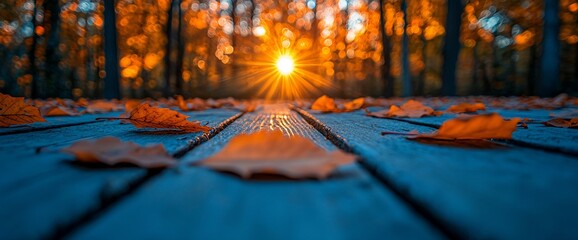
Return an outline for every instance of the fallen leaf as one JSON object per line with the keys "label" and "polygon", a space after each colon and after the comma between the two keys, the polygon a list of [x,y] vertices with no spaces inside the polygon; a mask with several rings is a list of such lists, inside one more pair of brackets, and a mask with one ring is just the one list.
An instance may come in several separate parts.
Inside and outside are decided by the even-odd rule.
{"label": "fallen leaf", "polygon": [[128,117],[124,118],[121,117],[117,118],[100,118],[103,119],[108,119],[112,120],[116,119],[125,120],[131,123],[138,128],[153,128],[172,129],[176,129],[188,132],[208,132],[212,129],[207,126],[203,126],[197,121],[192,122],[187,120],[188,116],[167,108],[152,107],[149,103],[143,103],[131,111]]}
{"label": "fallen leaf", "polygon": [[389,110],[384,110],[376,112],[372,112],[366,111],[366,115],[374,117],[382,118],[395,117],[420,118],[424,116],[438,116],[442,114],[440,111],[434,111],[431,107],[426,106],[419,102],[414,100],[410,100],[399,107],[395,105],[391,105]]}
{"label": "fallen leaf", "polygon": [[344,103],[343,106],[343,110],[346,111],[353,111],[361,109],[364,106],[365,102],[365,98],[358,98],[348,102]]}
{"label": "fallen leaf", "polygon": [[365,98],[358,98],[348,102],[342,103],[336,103],[335,99],[323,95],[316,100],[311,106],[312,110],[320,111],[325,113],[329,113],[331,112],[335,113],[355,111],[360,109],[364,106],[365,102]]}
{"label": "fallen leaf", "polygon": [[81,114],[77,111],[73,109],[67,107],[61,106],[45,106],[47,107],[42,107],[40,110],[43,116],[49,117],[50,116],[77,116]]}
{"label": "fallen leaf", "polygon": [[491,114],[477,115],[468,117],[456,118],[445,121],[438,130],[432,133],[420,134],[409,138],[425,138],[445,140],[497,139],[512,139],[512,134],[516,129],[517,125],[520,120],[518,117],[511,120],[504,120],[498,113],[493,113]]}
{"label": "fallen leaf", "polygon": [[355,161],[355,156],[339,150],[328,152],[323,149],[307,138],[299,136],[285,137],[281,131],[262,131],[250,134],[241,134],[236,136],[218,153],[198,163],[196,163],[217,170],[231,172],[239,175],[244,178],[249,178],[252,174],[261,173],[281,175],[292,178],[327,178],[335,168],[342,165],[351,163]]}
{"label": "fallen leaf", "polygon": [[18,98],[12,97],[8,95],[0,93],[0,127],[7,127],[12,125],[25,124],[36,122],[47,122],[42,116],[38,108],[25,103],[24,98]]}
{"label": "fallen leaf", "polygon": [[311,109],[314,110],[324,112],[332,112],[337,110],[337,106],[334,99],[329,97],[325,95],[324,95],[320,97],[312,104]]}
{"label": "fallen leaf", "polygon": [[547,126],[550,126],[562,128],[578,128],[578,118],[565,119],[563,118],[555,118],[543,123]]}
{"label": "fallen leaf", "polygon": [[77,161],[90,163],[99,162],[109,165],[115,165],[119,163],[130,163],[145,168],[160,168],[173,166],[176,162],[166,151],[162,144],[142,147],[132,142],[123,142],[119,139],[114,137],[106,137],[96,140],[85,140],[76,142],[65,148],[61,149],[62,152],[73,154],[76,158]]}
{"label": "fallen leaf", "polygon": [[461,103],[459,104],[453,105],[449,107],[446,111],[446,112],[455,113],[471,113],[479,111],[485,111],[486,109],[485,105],[482,103]]}

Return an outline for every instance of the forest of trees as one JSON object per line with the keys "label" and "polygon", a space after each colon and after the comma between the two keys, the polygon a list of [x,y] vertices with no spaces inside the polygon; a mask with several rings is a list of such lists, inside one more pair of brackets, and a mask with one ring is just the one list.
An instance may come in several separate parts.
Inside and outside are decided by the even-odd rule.
{"label": "forest of trees", "polygon": [[[165,97],[177,95],[188,97],[230,97],[247,98],[270,97],[316,97],[323,93],[338,97],[379,96],[504,95],[533,95],[550,96],[563,92],[576,95],[578,91],[578,0],[541,1],[535,0],[227,0],[3,0],[0,7],[0,92],[35,98],[122,98]],[[298,69],[293,80],[304,90],[294,94],[273,94],[261,91],[264,86],[273,87],[269,68],[280,54],[293,54]]]}

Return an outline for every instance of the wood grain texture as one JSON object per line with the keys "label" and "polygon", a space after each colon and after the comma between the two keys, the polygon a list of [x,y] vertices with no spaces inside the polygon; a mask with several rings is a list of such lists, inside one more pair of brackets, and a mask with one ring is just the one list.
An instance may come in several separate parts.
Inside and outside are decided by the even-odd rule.
{"label": "wood grain texture", "polygon": [[[515,144],[537,148],[552,151],[557,151],[578,156],[578,129],[569,129],[550,127],[545,126],[541,123],[528,123],[528,129],[518,128],[513,134],[513,139],[510,141]],[[516,117],[521,118],[528,118],[539,121],[546,121],[550,118],[545,110],[535,112],[531,111],[518,111],[508,110],[507,112],[503,111],[497,111],[503,116],[507,118],[512,118]],[[439,127],[445,121],[454,118],[456,115],[449,114],[436,117],[412,118],[398,119],[398,120],[416,123],[418,124],[422,123],[432,126]]]}
{"label": "wood grain texture", "polygon": [[46,122],[38,122],[29,124],[17,125],[12,126],[4,128],[0,128],[0,136],[5,135],[24,133],[47,130],[48,129],[67,127],[85,124],[88,124],[102,122],[95,119],[101,117],[112,117],[117,116],[121,114],[120,112],[110,112],[112,113],[98,114],[88,114],[77,116],[68,116],[50,117],[46,117]]}
{"label": "wood grain texture", "polygon": [[[188,150],[202,134],[198,133],[177,134],[160,130],[138,129],[129,124],[121,124],[117,121],[78,125],[71,127],[50,129],[22,134],[0,136],[0,151],[4,156],[0,161],[0,217],[3,221],[0,225],[0,231],[4,239],[31,239],[58,236],[62,232],[69,231],[70,226],[76,224],[90,213],[96,213],[107,204],[138,185],[143,183],[158,172],[128,166],[122,167],[109,167],[72,164],[73,157],[55,151],[77,140],[113,136],[143,144],[162,143],[172,155]],[[207,110],[209,111],[189,113],[193,119],[208,123],[213,127],[239,112],[228,110]],[[40,153],[34,153],[36,147],[45,147]]]}
{"label": "wood grain texture", "polygon": [[462,238],[483,239],[574,239],[578,237],[578,224],[575,220],[578,215],[578,206],[575,201],[578,197],[578,162],[576,158],[525,148],[494,145],[490,142],[471,142],[456,146],[447,146],[449,142],[425,143],[413,141],[397,135],[380,135],[380,131],[397,131],[406,132],[414,129],[425,132],[435,130],[431,128],[393,120],[366,117],[360,112],[339,114],[314,114],[314,116],[328,127],[331,132],[345,139],[345,145],[364,158],[367,164],[376,171],[399,192],[426,209],[448,227],[458,232]]}
{"label": "wood grain texture", "polygon": [[247,114],[211,140],[186,154],[179,171],[167,171],[105,213],[101,218],[75,233],[71,239],[96,239],[109,236],[112,231],[117,238],[136,239],[140,238],[227,239],[382,239],[386,238],[403,239],[422,239],[441,238],[437,231],[411,212],[406,206],[357,164],[341,167],[329,179],[322,181],[317,180],[257,179],[245,180],[230,174],[216,172],[202,167],[192,167],[187,164],[200,160],[217,152],[234,136],[243,132],[251,132],[263,129],[279,129],[287,135],[301,135],[309,138],[324,148],[330,150],[336,148],[314,129],[294,113],[271,105],[272,109],[265,108],[263,112]]}

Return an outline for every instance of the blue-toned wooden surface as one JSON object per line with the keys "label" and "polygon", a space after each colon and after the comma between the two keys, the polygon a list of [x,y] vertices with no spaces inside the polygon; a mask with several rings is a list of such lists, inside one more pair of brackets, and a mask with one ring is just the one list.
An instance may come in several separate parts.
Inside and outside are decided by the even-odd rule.
{"label": "blue-toned wooden surface", "polygon": [[[352,113],[336,114],[316,114],[312,116],[328,127],[332,133],[339,135],[345,139],[346,144],[363,157],[370,166],[376,168],[380,175],[411,201],[421,206],[449,229],[455,230],[457,235],[465,238],[500,239],[575,239],[578,235],[578,203],[578,158],[570,156],[515,146],[503,146],[486,141],[478,142],[470,142],[461,146],[447,146],[448,142],[424,143],[406,139],[405,136],[393,135],[381,136],[380,131],[407,132],[413,130],[424,132],[430,132],[436,129],[391,119],[367,118],[362,111]],[[564,129],[568,135],[576,137],[578,133],[577,129]],[[558,136],[544,134],[542,142]],[[573,142],[565,142],[569,147]],[[578,148],[574,141],[573,148]],[[437,118],[428,118],[433,121]]]}
{"label": "blue-toned wooden surface", "polygon": [[232,137],[243,132],[252,132],[263,129],[279,129],[287,135],[299,135],[307,137],[328,150],[335,150],[334,146],[296,114],[285,108],[273,107],[258,113],[247,114],[210,141],[196,148],[183,157],[183,164],[178,172],[168,171],[113,208],[96,221],[79,230],[72,238],[81,239],[93,239],[106,238],[111,230],[120,238],[130,239],[153,238],[218,239],[382,239],[387,236],[404,239],[437,239],[442,238],[437,231],[357,164],[342,167],[328,180],[272,180],[247,180],[199,167],[191,167],[187,165],[216,153]]}
{"label": "blue-toned wooden surface", "polygon": [[[133,167],[90,167],[71,163],[72,157],[56,150],[78,140],[99,138],[106,136],[113,136],[141,144],[162,143],[170,153],[174,153],[194,140],[201,133],[180,134],[138,129],[129,124],[121,124],[117,121],[105,121],[97,123],[84,124],[68,127],[62,127],[33,132],[0,136],[0,151],[3,155],[0,165],[0,217],[3,221],[0,225],[0,234],[8,239],[36,238],[57,235],[63,231],[67,231],[71,224],[75,224],[88,213],[96,211],[119,194],[131,188],[131,184],[138,184],[150,175],[150,171]],[[194,119],[209,123],[213,127],[239,112],[228,110],[207,110],[209,111],[187,113]],[[35,153],[42,146],[42,151]]]}
{"label": "blue-toned wooden surface", "polygon": [[[230,118],[239,112],[228,110],[212,110],[188,113],[195,120],[208,121],[211,126],[223,126],[201,142],[198,134],[180,134],[138,129],[131,125],[108,121],[94,122],[95,114],[76,117],[50,118],[51,122],[0,130],[0,239],[19,239],[65,237],[79,239],[187,238],[202,239],[382,239],[479,238],[502,239],[578,239],[578,159],[576,155],[578,130],[542,127],[538,124],[530,124],[528,129],[519,129],[514,135],[516,142],[471,142],[457,146],[448,146],[447,142],[427,143],[415,142],[396,135],[381,136],[380,131],[432,131],[448,117],[398,120],[364,117],[362,111],[339,114],[304,114],[305,118],[279,104],[236,118]],[[189,164],[216,153],[235,135],[262,129],[281,129],[285,134],[306,136],[329,151],[339,147],[352,150],[363,159],[361,163],[342,167],[327,180],[244,179]],[[82,139],[93,139],[109,135],[143,144],[162,143],[173,154],[184,153],[177,168],[160,171],[149,171],[133,167],[99,167],[71,164],[72,157],[56,151],[62,147]],[[499,110],[503,116],[547,120],[550,110],[525,111]],[[119,113],[112,113],[104,116],[115,116]]]}

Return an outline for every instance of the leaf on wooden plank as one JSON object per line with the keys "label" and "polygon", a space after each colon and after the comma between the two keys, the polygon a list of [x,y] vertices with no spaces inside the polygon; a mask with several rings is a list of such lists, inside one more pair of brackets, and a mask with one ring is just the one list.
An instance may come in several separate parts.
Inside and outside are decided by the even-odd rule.
{"label": "leaf on wooden plank", "polygon": [[383,118],[393,117],[414,118],[420,118],[424,116],[438,116],[442,114],[441,112],[435,111],[430,107],[424,105],[418,101],[410,100],[399,107],[391,105],[389,110],[384,110],[376,112],[371,112],[367,111],[366,115],[374,117]]}
{"label": "leaf on wooden plank", "polygon": [[543,123],[547,126],[549,126],[563,128],[578,128],[578,118],[572,118],[568,119],[560,118],[556,118],[545,122]]}
{"label": "leaf on wooden plank", "polygon": [[8,95],[0,93],[0,127],[7,127],[13,125],[23,124],[27,124],[35,122],[47,122],[42,116],[38,108],[25,103],[24,98],[18,98],[12,97]]}
{"label": "leaf on wooden plank", "polygon": [[105,137],[94,141],[90,140],[84,140],[76,142],[65,148],[61,149],[62,152],[73,154],[77,161],[90,163],[99,162],[104,163],[111,166],[120,163],[128,163],[145,168],[161,168],[173,166],[176,162],[166,151],[162,144],[147,146],[143,147],[131,142],[123,142],[119,139],[114,137]]}
{"label": "leaf on wooden plank", "polygon": [[358,98],[348,102],[342,103],[338,103],[332,98],[331,98],[324,95],[320,97],[312,104],[311,109],[322,112],[327,113],[334,112],[332,113],[346,112],[358,110],[364,106],[365,102],[365,98]]}
{"label": "leaf on wooden plank", "polygon": [[262,131],[254,133],[237,135],[218,153],[198,163],[196,163],[216,170],[230,172],[237,174],[244,178],[248,178],[253,174],[274,174],[298,179],[301,178],[326,178],[333,172],[336,167],[354,162],[356,158],[354,155],[346,153],[340,150],[329,152],[326,151],[307,138],[299,136],[285,137],[281,131]]}
{"label": "leaf on wooden plank", "polygon": [[451,119],[444,122],[438,130],[432,133],[418,134],[409,138],[425,138],[445,140],[460,140],[483,139],[512,139],[512,134],[516,129],[517,125],[520,120],[518,117],[511,120],[504,120],[498,113],[492,113],[490,114],[478,115]]}
{"label": "leaf on wooden plank", "polygon": [[118,119],[127,121],[139,128],[151,128],[172,129],[176,129],[188,132],[208,132],[212,129],[207,126],[202,126],[200,122],[196,121],[191,122],[187,120],[188,116],[167,108],[152,107],[149,103],[142,103],[130,112],[129,116],[125,118],[103,118],[106,119]]}
{"label": "leaf on wooden plank", "polygon": [[473,113],[479,111],[485,111],[486,109],[485,105],[482,103],[458,103],[460,104],[453,105],[449,107],[446,111],[446,112],[453,113]]}
{"label": "leaf on wooden plank", "polygon": [[315,102],[311,105],[311,109],[314,110],[324,112],[332,112],[337,111],[337,106],[334,99],[329,97],[325,95],[324,95],[313,101]]}
{"label": "leaf on wooden plank", "polygon": [[343,106],[343,111],[353,111],[361,109],[363,107],[364,107],[365,102],[365,98],[358,98],[348,102],[344,103]]}
{"label": "leaf on wooden plank", "polygon": [[81,115],[79,112],[74,109],[63,106],[44,106],[46,107],[41,107],[40,110],[43,116],[47,117],[56,116],[76,116]]}

